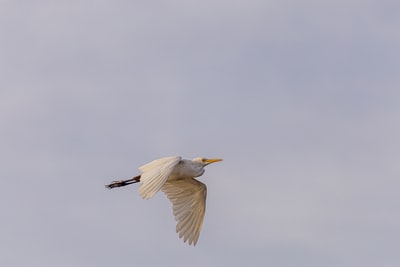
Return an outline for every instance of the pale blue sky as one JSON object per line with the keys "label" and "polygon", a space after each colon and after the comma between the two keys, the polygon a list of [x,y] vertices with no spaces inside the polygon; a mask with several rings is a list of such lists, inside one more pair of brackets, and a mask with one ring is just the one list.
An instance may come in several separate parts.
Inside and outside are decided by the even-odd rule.
{"label": "pale blue sky", "polygon": [[[0,1],[0,101],[1,143],[0,236],[0,266],[58,267],[69,266],[201,266],[348,267],[400,266],[398,251],[400,236],[399,194],[400,154],[400,5],[398,1],[311,1],[41,1]],[[208,187],[207,211],[202,233],[196,247],[187,246],[177,237],[170,203],[161,192],[148,202],[139,197],[135,186],[108,191],[102,186],[115,179],[129,178],[138,173],[138,167],[155,158],[181,154],[184,158],[205,157],[223,157],[225,161],[208,167],[201,179]]]}

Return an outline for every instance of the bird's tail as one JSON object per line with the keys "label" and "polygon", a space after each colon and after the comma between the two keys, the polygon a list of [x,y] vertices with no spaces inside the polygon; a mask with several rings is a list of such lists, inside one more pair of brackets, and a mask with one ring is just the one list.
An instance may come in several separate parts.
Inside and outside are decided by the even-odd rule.
{"label": "bird's tail", "polygon": [[107,185],[105,185],[105,187],[111,189],[116,187],[120,187],[128,185],[139,182],[140,180],[141,175],[139,175],[132,178],[133,179],[124,180],[114,181],[111,183]]}

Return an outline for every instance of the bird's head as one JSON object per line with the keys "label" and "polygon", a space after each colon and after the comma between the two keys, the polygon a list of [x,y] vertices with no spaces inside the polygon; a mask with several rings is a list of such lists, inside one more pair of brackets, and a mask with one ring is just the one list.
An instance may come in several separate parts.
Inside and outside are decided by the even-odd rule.
{"label": "bird's head", "polygon": [[191,161],[196,162],[197,162],[204,166],[206,166],[212,163],[221,161],[224,159],[216,158],[210,159],[204,158],[198,157],[200,158],[195,158]]}

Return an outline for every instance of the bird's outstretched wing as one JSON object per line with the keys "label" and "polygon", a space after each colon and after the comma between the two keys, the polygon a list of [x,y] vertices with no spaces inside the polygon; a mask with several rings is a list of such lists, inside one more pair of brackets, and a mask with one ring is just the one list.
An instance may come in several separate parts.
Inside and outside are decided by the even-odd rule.
{"label": "bird's outstretched wing", "polygon": [[166,181],[168,177],[172,172],[181,159],[178,155],[173,157],[169,157],[158,159],[144,165],[139,168],[142,172],[140,180],[141,186],[140,184],[139,191],[140,195],[144,198],[147,199],[151,198],[153,195],[159,191]]}
{"label": "bird's outstretched wing", "polygon": [[194,179],[184,179],[180,180],[167,181],[162,188],[162,190],[173,204],[173,213],[177,222],[176,231],[181,239],[182,237],[185,243],[187,240],[190,246],[193,242],[195,246],[199,237],[202,226],[205,213],[207,189],[206,185]]}

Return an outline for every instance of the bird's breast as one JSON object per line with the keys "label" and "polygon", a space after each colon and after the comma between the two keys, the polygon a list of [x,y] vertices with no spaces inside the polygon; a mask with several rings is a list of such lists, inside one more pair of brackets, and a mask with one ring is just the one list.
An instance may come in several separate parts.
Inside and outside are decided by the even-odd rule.
{"label": "bird's breast", "polygon": [[185,162],[182,162],[176,166],[171,174],[168,179],[171,180],[175,180],[191,178],[201,176],[204,172],[205,171],[204,168],[199,168],[190,164],[186,164]]}

